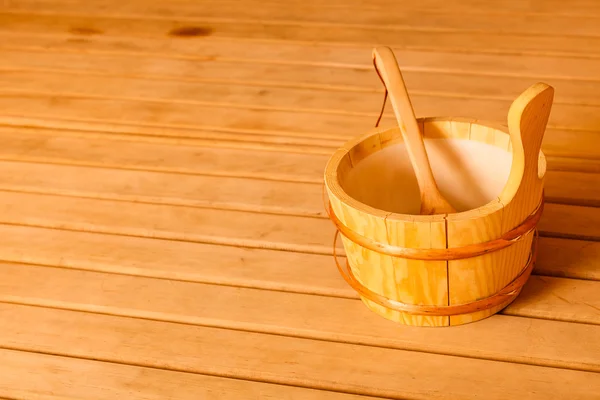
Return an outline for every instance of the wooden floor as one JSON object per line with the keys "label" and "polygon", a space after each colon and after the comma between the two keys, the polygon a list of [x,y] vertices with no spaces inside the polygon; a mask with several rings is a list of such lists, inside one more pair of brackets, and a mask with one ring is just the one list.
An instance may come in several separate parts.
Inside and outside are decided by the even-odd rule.
{"label": "wooden floor", "polygon": [[[436,399],[600,399],[600,1],[375,0],[175,0],[3,0],[0,11],[0,397],[10,399]],[[543,146],[549,161],[538,263],[521,296],[501,314],[477,323],[451,328],[413,328],[396,325],[370,312],[338,274],[332,259],[333,224],[326,218],[321,195],[325,162],[337,147],[374,127],[384,94],[371,62],[371,48],[378,44],[394,47],[418,116],[461,116],[504,122],[511,101],[532,84],[540,80],[556,87],[555,102]],[[383,124],[394,125],[389,105]]]}

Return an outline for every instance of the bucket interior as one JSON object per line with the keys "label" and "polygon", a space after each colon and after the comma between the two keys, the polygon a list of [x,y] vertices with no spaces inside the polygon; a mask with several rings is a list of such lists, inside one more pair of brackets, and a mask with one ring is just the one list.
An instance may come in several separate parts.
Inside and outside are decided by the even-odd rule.
{"label": "bucket interior", "polygon": [[[460,212],[483,206],[499,196],[508,178],[512,160],[512,153],[496,146],[473,140],[457,139],[436,139],[424,138],[425,146],[438,187],[446,199]],[[340,185],[348,195],[369,206],[389,212],[418,215],[420,208],[420,197],[418,184],[405,145],[398,142],[371,154],[347,171],[344,176],[339,176]]]}

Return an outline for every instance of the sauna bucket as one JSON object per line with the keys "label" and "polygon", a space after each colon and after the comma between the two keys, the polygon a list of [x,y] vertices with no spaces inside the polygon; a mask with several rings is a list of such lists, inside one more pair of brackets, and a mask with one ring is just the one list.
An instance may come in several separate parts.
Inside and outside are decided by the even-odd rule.
{"label": "sauna bucket", "polygon": [[[491,316],[510,304],[519,294],[532,271],[535,259],[537,233],[536,227],[543,210],[543,181],[545,170],[545,158],[539,147],[547,119],[543,121],[539,140],[532,145],[525,139],[516,143],[507,132],[514,130],[510,122],[507,127],[474,120],[454,118],[422,118],[418,120],[434,175],[441,192],[456,209],[457,213],[442,215],[419,215],[420,193],[399,128],[378,129],[348,142],[331,156],[325,170],[325,185],[329,201],[327,207],[330,218],[337,228],[334,244],[334,255],[339,271],[350,286],[357,291],[365,305],[374,312],[392,321],[414,326],[444,326],[465,324]],[[514,178],[511,168],[513,158],[525,161],[519,177],[512,185],[513,199],[504,205],[499,196]],[[335,253],[337,239],[340,234],[347,261],[340,261]],[[512,151],[517,145],[526,151]]]}

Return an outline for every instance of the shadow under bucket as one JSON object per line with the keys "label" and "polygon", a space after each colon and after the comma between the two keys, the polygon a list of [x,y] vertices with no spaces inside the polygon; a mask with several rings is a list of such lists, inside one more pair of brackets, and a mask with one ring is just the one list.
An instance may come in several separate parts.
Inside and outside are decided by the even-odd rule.
{"label": "shadow under bucket", "polygon": [[[341,235],[347,260],[346,266],[338,264],[342,276],[360,295],[366,306],[376,313],[393,321],[415,326],[444,326],[465,324],[493,315],[511,303],[519,294],[530,274],[535,260],[535,228],[543,210],[543,178],[545,171],[545,158],[540,149],[541,143],[528,143],[527,136],[515,143],[507,132],[508,128],[473,120],[452,118],[427,118],[418,120],[434,175],[442,194],[456,209],[457,213],[437,215],[419,215],[420,192],[399,128],[377,129],[366,135],[350,141],[332,155],[325,169],[325,185],[328,193],[330,217]],[[513,168],[515,160],[523,168]],[[510,196],[510,201],[506,201],[507,186]],[[546,124],[543,114],[540,121]]]}

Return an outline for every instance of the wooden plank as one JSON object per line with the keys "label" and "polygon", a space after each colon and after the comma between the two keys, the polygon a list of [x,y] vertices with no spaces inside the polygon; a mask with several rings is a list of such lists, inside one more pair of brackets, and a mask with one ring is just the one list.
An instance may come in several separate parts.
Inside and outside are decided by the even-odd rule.
{"label": "wooden plank", "polygon": [[241,287],[257,288],[349,298],[358,298],[354,292],[338,274],[330,254],[325,256],[267,249],[202,244],[179,241],[122,236],[8,225],[0,224],[0,229],[3,245],[0,249],[0,259],[13,262],[54,265],[70,268],[167,279],[209,283]]}
{"label": "wooden plank", "polygon": [[316,184],[213,176],[191,175],[115,169],[80,167],[48,164],[9,162],[0,161],[0,190],[21,191],[93,198],[210,208],[229,209],[284,214],[326,217],[322,185]]}
{"label": "wooden plank", "polygon": [[0,199],[0,221],[9,224],[20,224],[54,228],[159,238],[248,247],[260,247],[323,254],[331,254],[334,228],[332,223],[325,219],[235,211],[112,201],[47,195],[36,195],[12,192],[2,192]]}
{"label": "wooden plank", "polygon": [[[301,138],[290,136],[280,136],[273,134],[265,134],[215,131],[155,126],[142,126],[94,122],[95,131],[91,131],[88,123],[84,121],[63,120],[25,117],[6,117],[1,117],[0,128],[0,134],[7,135],[14,134],[16,127],[19,134],[30,134],[52,136],[65,136],[91,138],[106,138],[112,140],[170,144],[194,146],[249,149],[264,151],[277,151],[286,153],[319,154],[329,157],[335,149],[342,146],[345,141],[341,139],[328,140],[315,138]],[[600,173],[600,161],[590,159],[570,158],[547,156],[547,168],[550,172],[555,170],[588,172],[592,174],[586,177],[577,177],[578,181],[595,182],[595,174]],[[585,189],[572,194],[571,198],[575,201],[593,198],[595,185],[588,185]],[[559,183],[564,184],[564,176],[559,178]],[[303,181],[290,176],[288,179]],[[322,182],[320,177],[317,182]]]}
{"label": "wooden plank", "polygon": [[[554,236],[598,240],[600,239],[600,208],[595,207],[569,206],[558,204],[546,204],[544,208],[543,217],[538,224],[538,228],[542,234],[546,234],[550,233]],[[557,229],[559,223],[563,223],[563,228]]]}
{"label": "wooden plank", "polygon": [[[18,135],[14,129],[0,128],[2,133],[3,147],[0,159],[7,160],[16,160],[117,168],[122,169],[143,170],[202,174],[270,179],[321,184],[322,175],[328,156],[307,154],[287,154],[284,158],[273,152],[207,148],[108,140],[101,138],[76,137],[39,135],[37,130],[34,135]],[[574,203],[597,205],[598,199],[599,176],[595,174],[557,174],[555,179],[555,172],[549,170],[547,194],[550,200],[575,198]],[[320,214],[323,209],[323,201],[318,189],[310,185],[299,185],[299,199],[288,198],[286,211],[279,209],[276,203],[270,203],[272,212],[292,212],[290,208],[295,204],[301,204],[298,212],[310,215]],[[230,192],[230,202],[242,207],[243,203]],[[579,209],[575,214],[585,216],[589,212],[595,215],[593,209]],[[593,227],[589,227],[582,235],[596,236]],[[569,208],[560,207],[555,211],[544,211],[555,213]],[[182,178],[182,182],[190,181],[198,178]],[[271,185],[273,191],[264,194],[268,196],[278,189]],[[226,199],[222,198],[220,205],[224,206]],[[129,177],[141,176],[130,172]],[[278,195],[271,194],[275,200]],[[155,160],[162,160],[159,165]],[[300,194],[305,189],[308,193]],[[280,187],[287,188],[287,184]],[[581,189],[582,185],[588,185]]]}
{"label": "wooden plank", "polygon": [[[235,379],[127,365],[118,363],[97,361],[4,349],[0,349],[0,395],[12,398],[45,399],[50,400],[116,398],[164,400],[162,399],[213,399],[236,400],[241,398],[254,399],[303,399],[362,400],[366,397],[339,393]],[[366,400],[376,400],[372,396]]]}
{"label": "wooden plank", "polygon": [[[117,169],[78,167],[61,165],[0,161],[0,189],[4,190],[57,195],[158,204],[250,211],[289,215],[326,217],[322,185],[297,182],[279,182],[264,180],[177,174]],[[595,238],[598,233],[589,221],[595,221],[596,208],[573,208],[548,204],[540,228],[545,234],[565,236],[584,236],[589,235]],[[567,226],[557,229],[558,224],[550,222],[555,219],[562,221],[569,221]],[[565,185],[562,191],[566,194],[575,190],[576,186]],[[548,174],[552,176],[552,170]]]}
{"label": "wooden plank", "polygon": [[246,177],[297,182],[317,182],[315,177],[322,175],[328,156],[319,154],[298,154],[290,153],[283,157],[274,151],[204,147],[196,146],[149,143],[140,142],[137,137],[130,137],[125,140],[108,140],[97,134],[86,134],[74,137],[64,136],[56,136],[56,132],[34,130],[42,135],[18,134],[19,130],[0,127],[3,146],[0,153],[0,159],[13,160],[17,159],[30,161],[131,169],[139,170],[172,172],[184,174],[202,174],[216,176]]}
{"label": "wooden plank", "polygon": [[[4,71],[0,77],[4,95],[16,94],[45,96],[49,95],[62,96],[107,97],[119,99],[166,100],[184,103],[194,102],[203,105],[214,103],[216,105],[224,104],[247,105],[254,108],[259,107],[273,109],[292,109],[300,111],[311,111],[317,114],[328,113],[358,115],[375,118],[377,114],[373,112],[373,105],[380,105],[383,97],[382,93],[351,93],[344,91],[326,91],[309,88],[283,88],[260,85],[256,86],[246,86],[239,82],[207,83],[176,81],[137,77],[99,76],[86,72],[64,74],[59,72],[47,71],[36,72]],[[428,103],[436,102],[438,97],[461,99],[467,98],[476,105],[478,99],[485,102],[498,100],[506,104],[505,111],[527,85],[525,82],[510,89],[510,85],[503,85],[488,78],[469,79],[470,82],[488,80],[490,86],[487,91],[478,90],[473,96],[459,87],[448,87],[448,78],[442,74],[439,80],[424,77],[419,79],[428,82],[429,88],[421,89],[421,83],[410,95],[418,101],[422,97],[429,99]],[[589,104],[579,97],[570,101],[557,101],[553,108],[554,124],[577,127],[575,115],[570,119],[573,112],[573,106],[586,107],[595,110],[600,107],[600,99],[595,99]],[[506,119],[498,114],[504,109],[499,103],[493,116],[484,113],[476,107],[471,111],[477,118],[499,120]],[[501,95],[492,89],[496,85],[509,88],[507,95]],[[369,81],[374,81],[376,77],[373,71],[364,71],[370,73]],[[310,74],[296,79],[310,80]],[[437,111],[436,106],[430,106],[433,113]],[[586,127],[585,122],[580,122],[581,127]],[[390,111],[386,117],[392,118]]]}
{"label": "wooden plank", "polygon": [[[141,125],[94,121],[62,119],[52,119],[17,116],[2,116],[0,123],[0,130],[3,134],[12,132],[17,127],[20,133],[33,133],[57,136],[96,137],[102,137],[118,140],[157,143],[185,144],[187,146],[196,146],[255,149],[265,151],[284,151],[289,153],[318,154],[330,155],[335,149],[345,143],[344,139],[333,139],[288,135],[281,133],[240,128],[228,130],[216,129],[202,129],[191,126],[187,127],[174,127],[157,124],[153,125]],[[561,161],[561,165],[566,165],[565,169],[573,169],[578,170],[582,161],[578,160],[573,164],[571,159],[566,159],[570,161]],[[548,168],[553,168],[550,159]]]}
{"label": "wooden plank", "polygon": [[[44,226],[134,235],[148,235],[174,239],[212,242],[258,246],[268,245],[280,249],[292,249],[322,253],[327,247],[334,227],[327,219],[277,215],[256,215],[246,212],[124,202],[59,196],[61,200],[59,207],[52,207],[58,196],[4,192],[0,202],[0,207],[8,212],[0,217],[2,222]],[[592,239],[597,240],[600,236],[600,208],[547,204],[539,228],[544,235]],[[148,220],[143,215],[157,215],[157,220]],[[73,204],[72,212],[67,212],[67,204]],[[223,225],[223,220],[232,220],[233,224]],[[288,230],[288,226],[295,226],[294,230]],[[316,208],[310,212],[318,212]],[[315,232],[326,234],[321,236]]]}
{"label": "wooden plank", "polygon": [[[1,304],[0,316],[5,323],[0,334],[0,346],[14,349],[115,361],[129,364],[199,373],[344,392],[398,398],[475,398],[483,396],[490,399],[518,396],[523,399],[572,397],[589,399],[600,387],[597,373],[507,363],[313,340],[136,319],[7,304]],[[553,385],[559,381],[568,381],[571,385]],[[70,329],[75,322],[78,326],[77,330]],[[498,386],[498,376],[505,377]]]}
{"label": "wooden plank", "polygon": [[[328,156],[290,154],[283,158],[272,152],[247,151],[230,149],[192,148],[184,146],[168,146],[145,143],[110,141],[104,139],[19,135],[3,135],[3,152],[0,159],[63,163],[81,165],[189,173],[211,174],[217,176],[236,176],[318,183]],[[584,219],[578,223],[583,224],[581,235],[598,236],[593,226],[586,227],[585,219],[596,214],[594,209],[588,208],[573,209],[562,206],[551,206],[545,212],[566,214],[559,218],[566,218],[573,211]],[[311,209],[307,211],[311,216],[322,211],[322,203],[320,195],[311,202],[307,199],[303,204],[312,204]],[[591,175],[585,183],[598,182],[597,175]],[[571,235],[576,232],[571,229],[562,233]],[[156,160],[161,160],[163,168],[157,167]],[[573,186],[569,183],[566,188],[569,192]],[[593,194],[597,185],[593,185],[590,190]],[[554,196],[551,186],[549,186],[550,196]],[[542,225],[542,230],[548,230],[547,225]],[[311,193],[315,194],[313,186],[306,186],[312,189]],[[558,197],[568,197],[565,193]]]}
{"label": "wooden plank", "polygon": [[[428,0],[423,2],[412,1],[396,6],[401,10],[414,10],[433,9],[440,13],[490,15],[504,15],[509,14],[539,16],[551,14],[563,17],[584,16],[596,15],[598,10],[597,6],[593,1],[587,0],[578,1],[567,6],[555,0],[540,3],[536,2],[530,3],[524,3],[519,1],[511,0],[492,10],[487,2],[480,0],[470,0],[461,2],[461,4],[456,6],[450,5],[439,0]],[[377,1],[366,4],[360,1],[354,1],[336,0],[331,2],[326,3],[328,7],[337,8],[367,8],[383,12],[396,9],[390,7],[390,3],[384,0]],[[277,4],[276,0],[267,0],[267,4]],[[312,0],[306,4],[322,4]]]}
{"label": "wooden plank", "polygon": [[[365,44],[386,43],[394,46],[433,50],[446,50],[466,52],[504,53],[517,54],[536,54],[562,56],[583,56],[593,58],[599,58],[600,37],[557,36],[526,36],[508,33],[479,33],[477,42],[472,40],[472,32],[440,31],[425,31],[415,32],[409,28],[400,35],[396,32],[384,31],[367,27],[358,27],[350,30],[345,26],[312,26],[310,30],[301,25],[275,21],[229,20],[204,18],[200,20],[195,20],[192,25],[202,27],[202,36],[211,35],[226,37],[233,37],[269,39],[283,39],[307,42],[316,41],[331,43]],[[176,37],[176,28],[190,26],[189,22],[178,22],[171,20],[148,20],[124,17],[93,16],[61,13],[31,14],[10,13],[6,11],[0,15],[0,26],[3,31],[38,32],[42,30],[52,32],[87,32],[91,30],[96,34],[107,34],[113,36],[150,36],[155,38]]]}
{"label": "wooden plank", "polygon": [[[199,41],[183,41],[177,40],[159,41],[143,37],[112,37],[104,35],[91,35],[83,38],[74,33],[44,32],[39,34],[22,32],[1,32],[6,40],[0,44],[0,48],[19,51],[74,53],[82,52],[88,55],[114,55],[135,56],[138,60],[153,59],[167,59],[192,63],[203,71],[211,62],[244,63],[248,66],[252,63],[321,66],[335,72],[341,69],[373,70],[370,60],[371,46],[357,45],[352,46],[318,43],[308,43],[285,41],[268,41],[245,38],[233,38],[205,36]],[[446,51],[423,51],[394,47],[394,52],[403,71],[427,72],[434,73],[438,72],[482,76],[493,76],[518,77],[549,81],[557,85],[556,80],[598,81],[598,71],[600,60],[595,59],[499,54],[454,53]],[[193,67],[182,67],[186,75],[190,75]],[[162,68],[153,72],[165,72]]]}
{"label": "wooden plank", "polygon": [[[86,95],[65,94],[58,96],[48,94],[44,96],[24,93],[1,93],[0,104],[4,111],[4,119],[22,115],[48,119],[68,119],[88,123],[88,129],[93,130],[97,124],[123,124],[186,129],[194,127],[207,130],[257,132],[278,135],[345,140],[371,130],[376,120],[375,110],[380,107],[380,103],[372,105],[373,115],[365,116],[338,111],[315,113],[311,110],[304,110],[231,104],[204,103],[191,101],[179,102],[137,98],[122,99],[97,97]],[[502,120],[506,111],[499,105],[500,101],[464,99],[459,102],[455,99],[437,98],[430,103],[434,98],[415,96],[413,103],[419,117],[436,115],[469,116],[490,120]],[[600,158],[599,135],[596,131],[560,129],[547,129],[542,150],[550,156]],[[581,128],[594,123],[594,119],[600,118],[600,113],[594,116],[588,115],[592,107],[581,107],[579,112],[587,115],[582,117]],[[393,126],[393,120],[388,118],[382,126]],[[200,120],[195,117],[199,113],[204,117]]]}
{"label": "wooden plank", "polygon": [[[219,98],[233,94],[231,90],[243,90],[239,85],[260,86],[260,95],[253,100],[267,101],[277,94],[269,91],[269,87],[332,89],[336,92],[307,97],[305,108],[317,100],[331,108],[333,99],[344,99],[343,105],[349,110],[364,111],[367,104],[381,102],[383,89],[372,66],[346,68],[327,65],[295,65],[275,63],[268,64],[246,61],[240,69],[241,60],[234,61],[173,59],[159,53],[149,60],[147,56],[133,62],[131,55],[96,53],[75,53],[65,52],[13,50],[0,51],[4,61],[2,78],[7,82],[2,86],[34,90],[44,90],[91,89],[89,85],[94,85],[93,93],[115,93],[108,83],[120,78],[137,78],[129,83],[139,88],[142,84],[154,86],[152,90],[145,90],[147,94],[181,98],[196,98],[210,95],[205,91],[218,90],[225,91]],[[411,94],[424,94],[439,93],[448,96],[472,96],[513,101],[527,87],[535,81],[532,77],[480,75],[459,71],[425,70],[421,67],[414,68],[409,65],[403,68],[403,77]],[[566,80],[555,77],[543,80],[557,89],[555,104],[600,104],[600,83],[593,81]],[[212,86],[207,87],[207,83],[236,84],[223,88]],[[337,91],[365,92],[361,95],[341,93]],[[107,82],[108,87],[93,83],[102,80]],[[152,82],[137,82],[143,78]],[[76,82],[85,79],[85,85]],[[62,82],[67,86],[55,86]],[[72,79],[65,80],[66,75]]]}
{"label": "wooden plank", "polygon": [[[37,266],[0,263],[0,270],[7,278],[0,283],[1,292],[0,301],[126,316],[199,325],[355,344],[378,346],[440,354],[600,372],[600,341],[596,340],[600,332],[599,326],[500,316],[495,316],[463,329],[415,329],[392,323],[371,312],[357,300],[190,283]],[[521,306],[521,317],[546,308],[547,296],[541,296],[540,301]],[[586,300],[599,303],[600,295],[596,295]],[[575,302],[570,309],[574,316],[579,310]],[[518,298],[512,309],[518,308],[521,302]],[[267,312],[263,311],[264,304],[270,304]],[[323,313],[317,310],[327,309],[333,312]],[[600,323],[600,315],[596,314],[595,321]],[[531,347],[534,342],[543,344]],[[557,313],[554,318],[559,319],[561,314]],[[577,315],[591,315],[586,312]]]}
{"label": "wooden plank", "polygon": [[577,171],[592,173],[600,173],[600,163],[592,159],[573,158],[559,157],[550,156],[547,159],[548,164],[547,166],[548,170]]}
{"label": "wooden plank", "polygon": [[[357,298],[356,294],[343,280],[335,269],[331,255],[324,256],[262,249],[255,249],[133,237],[129,237],[19,226],[0,225],[4,245],[0,252],[0,260],[47,265],[58,265],[62,267],[168,279],[267,289],[350,298]],[[600,272],[596,266],[597,255],[600,250],[600,243],[548,238],[540,238],[540,248],[534,274],[595,280],[600,280]],[[302,273],[297,273],[295,268],[302,268]]]}
{"label": "wooden plank", "polygon": [[[200,175],[187,175],[172,173],[135,170],[135,166],[119,165],[117,169],[43,163],[32,163],[13,161],[0,161],[0,190],[21,191],[71,196],[177,205],[230,209],[284,214],[326,217],[322,185],[317,176],[299,174],[296,182]],[[584,174],[587,179],[581,182],[579,173],[563,173],[556,171],[548,171],[548,181],[556,183],[546,189],[546,202],[553,202],[555,198],[564,199],[561,203],[598,205],[600,201],[598,190],[600,177],[594,174]],[[580,188],[584,189],[571,198],[571,194]],[[102,159],[89,161],[96,161],[96,165],[102,165]],[[555,174],[560,174],[557,180],[554,179]]]}
{"label": "wooden plank", "polygon": [[563,277],[596,280],[600,280],[600,270],[597,266],[600,255],[600,242],[583,241],[579,240],[567,240],[555,238],[540,238],[540,250],[538,254],[538,259],[535,268],[536,274]]}
{"label": "wooden plank", "polygon": [[[366,120],[361,124],[373,124],[378,115],[383,97],[381,93],[365,93],[359,94],[342,91],[325,92],[309,88],[287,88],[218,84],[182,83],[178,85],[168,81],[102,76],[98,77],[88,74],[72,74],[66,78],[63,74],[23,72],[6,72],[4,80],[0,80],[3,87],[2,98],[14,97],[15,105],[9,108],[10,112],[18,112],[15,106],[30,111],[27,102],[20,102],[18,98],[55,97],[94,99],[138,100],[143,103],[166,101],[183,105],[190,104],[205,106],[291,111],[341,115],[345,117],[364,116]],[[504,121],[511,103],[523,91],[522,87],[511,91],[512,95],[499,96],[491,90],[485,94],[472,95],[444,90],[445,85],[440,82],[437,90],[418,90],[411,93],[411,98],[418,116],[432,116],[441,115],[466,116],[484,120]],[[597,100],[587,103],[575,98],[570,104],[554,104],[550,126],[596,131],[600,104]],[[395,123],[390,110],[386,116],[390,123]],[[348,130],[348,125],[341,121],[335,123]],[[309,128],[321,129],[311,123],[304,124]],[[371,82],[377,78],[373,71],[364,71],[371,72]],[[324,117],[316,116],[311,119]]]}
{"label": "wooden plank", "polygon": [[93,15],[113,14],[126,15],[136,15],[154,19],[171,18],[179,18],[189,20],[208,18],[260,19],[281,20],[312,25],[316,23],[332,25],[348,24],[375,27],[384,30],[466,30],[476,32],[507,32],[523,34],[541,34],[554,35],[558,32],[567,32],[572,35],[597,35],[599,31],[594,16],[583,14],[581,6],[573,5],[568,12],[581,12],[581,15],[566,17],[556,14],[554,9],[551,14],[541,14],[534,19],[519,13],[513,13],[510,18],[497,18],[498,8],[486,8],[487,13],[467,14],[458,13],[453,8],[441,11],[442,3],[438,2],[435,9],[423,8],[404,2],[400,4],[386,3],[385,9],[372,4],[358,4],[345,3],[345,7],[331,7],[331,3],[302,3],[288,2],[284,8],[280,4],[267,2],[244,1],[244,7],[235,7],[236,3],[229,1],[221,1],[208,7],[201,3],[191,2],[178,2],[176,7],[165,7],[159,3],[132,1],[117,4],[113,1],[98,1],[83,5],[76,1],[67,1],[53,2],[34,0],[28,0],[8,4],[8,10],[36,12],[75,12]]}
{"label": "wooden plank", "polygon": [[[585,206],[600,206],[600,175],[592,173],[557,171],[548,171],[545,177],[544,188],[546,200],[555,203],[584,205]],[[562,193],[561,187],[570,187],[577,188],[571,191]]]}
{"label": "wooden plank", "polygon": [[[584,323],[597,324],[600,320],[600,299],[598,295],[598,282],[592,281],[536,276],[529,280],[519,296],[519,301],[513,303],[502,312],[507,315],[521,315],[524,308],[532,310],[525,315],[533,318],[556,319]],[[534,311],[527,306],[533,302],[538,306]]]}

